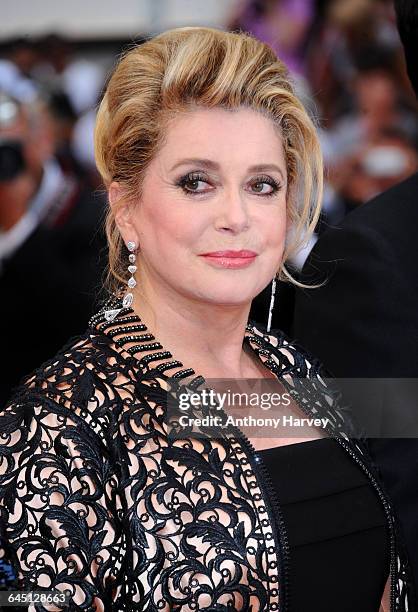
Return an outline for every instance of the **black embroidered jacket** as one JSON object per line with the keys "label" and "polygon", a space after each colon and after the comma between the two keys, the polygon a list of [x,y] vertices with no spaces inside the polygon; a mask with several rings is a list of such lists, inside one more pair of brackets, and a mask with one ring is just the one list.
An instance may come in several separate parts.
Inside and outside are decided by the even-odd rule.
{"label": "black embroidered jacket", "polygon": [[[166,397],[184,387],[198,389],[205,381],[162,348],[131,308],[122,308],[114,319],[108,322],[105,309],[94,316],[85,334],[73,340],[53,358],[25,380],[0,416],[0,477],[1,539],[0,568],[13,569],[16,581],[4,579],[5,587],[36,591],[57,589],[70,591],[70,606],[65,608],[38,605],[29,609],[43,610],[188,611],[286,611],[289,564],[286,528],[281,517],[280,505],[260,456],[233,425],[219,438],[171,439],[167,432]],[[346,416],[322,380],[320,365],[278,332],[268,334],[249,323],[243,341],[283,383],[306,415],[329,418],[328,431],[365,471],[379,495],[386,513],[391,545],[391,612],[408,610],[408,577],[406,563],[401,552],[392,508],[375,475],[362,442],[347,437],[351,430]],[[303,389],[298,384],[299,376],[305,379]]]}

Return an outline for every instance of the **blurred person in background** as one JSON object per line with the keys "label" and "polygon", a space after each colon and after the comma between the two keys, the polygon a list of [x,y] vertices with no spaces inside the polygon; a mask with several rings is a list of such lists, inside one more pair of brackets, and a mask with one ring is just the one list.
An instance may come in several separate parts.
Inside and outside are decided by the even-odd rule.
{"label": "blurred person in background", "polygon": [[410,85],[405,83],[403,66],[404,61],[391,0],[316,0],[316,17],[310,30],[306,46],[306,74],[320,110],[321,121],[327,130],[342,116],[353,109],[353,83],[358,73],[358,66],[377,50],[381,56],[384,51],[391,62],[392,73],[398,81],[397,88],[403,90],[408,98],[412,97]]}
{"label": "blurred person in background", "polygon": [[[333,185],[337,192],[339,200],[343,200],[346,214],[357,207],[407,178],[417,170],[418,164],[418,158],[416,150],[404,134],[388,130],[372,141],[364,143],[359,151],[343,160],[333,174]],[[327,222],[325,229],[330,226]]]}
{"label": "blurred person in background", "polygon": [[104,200],[72,175],[64,173],[54,156],[55,145],[53,124],[46,105],[39,100],[27,106],[0,91],[0,289],[2,296],[0,332],[8,356],[3,361],[0,382],[0,402],[4,403],[11,390],[23,374],[43,361],[70,336],[81,330],[92,311],[95,298],[94,289],[100,282],[102,270],[99,255],[104,243],[101,222]]}
{"label": "blurred person in background", "polygon": [[[418,220],[418,172],[349,214],[338,228],[326,231],[316,243],[303,269],[302,280],[307,283],[327,281],[321,288],[309,290],[297,289],[293,335],[321,358],[331,373],[340,378],[418,378],[418,276],[417,272],[418,250],[417,234]],[[414,435],[397,414],[392,412],[391,431],[400,433],[397,438],[370,438],[369,447],[398,511],[413,571],[416,591],[418,584],[418,439],[404,437]],[[389,175],[398,168],[399,178],[407,168],[411,151],[406,142],[392,139],[389,145],[384,143],[364,153],[362,170],[379,176],[379,188],[385,187],[384,171]],[[409,77],[418,96],[418,3],[414,0],[395,0],[399,30],[404,47]],[[417,392],[402,398],[406,409],[411,408],[415,432],[418,418]],[[363,184],[361,191],[366,197],[370,185],[365,189]],[[392,403],[394,407],[404,408],[401,404]],[[367,98],[367,83],[364,87]]]}
{"label": "blurred person in background", "polygon": [[64,92],[68,98],[75,114],[79,116],[95,106],[102,88],[104,80],[104,72],[99,63],[82,57],[76,57],[75,48],[70,41],[56,34],[51,34],[39,40],[38,45],[40,52],[40,60],[32,72],[32,76],[41,86],[45,90],[49,92]]}
{"label": "blurred person in background", "polygon": [[29,102],[34,101],[39,93],[39,85],[34,81],[32,73],[39,60],[39,56],[37,48],[32,40],[25,38],[18,38],[10,43],[8,51],[4,57],[0,57],[0,90],[14,96],[22,101]]}
{"label": "blurred person in background", "polygon": [[238,0],[233,7],[232,13],[227,23],[228,29],[248,32],[269,45],[283,60],[292,74],[292,78],[297,92],[307,109],[311,114],[315,112],[310,87],[305,74],[305,46],[307,35],[314,16],[314,0]]}
{"label": "blurred person in background", "polygon": [[249,32],[264,42],[270,45],[294,75],[304,75],[304,44],[308,30],[313,18],[313,0],[239,0],[234,7],[234,13],[229,20],[228,27],[232,30],[239,29]]}
{"label": "blurred person in background", "polygon": [[50,111],[54,119],[56,134],[56,154],[62,166],[69,171],[90,182],[93,188],[100,187],[101,183],[95,165],[93,151],[93,135],[96,110],[104,82],[104,71],[99,62],[90,60],[76,53],[76,47],[69,40],[56,34],[50,34],[38,40],[39,60],[31,74],[35,81],[47,95]]}
{"label": "blurred person in background", "polygon": [[55,34],[51,34],[38,39],[28,38],[12,39],[5,44],[0,62],[0,90],[23,103],[30,103],[41,97],[47,105],[52,128],[55,147],[54,154],[64,172],[72,174],[85,181],[90,181],[93,189],[100,186],[99,177],[92,160],[93,126],[96,110],[104,80],[104,72],[99,62],[89,60],[76,53],[76,47],[63,37]]}
{"label": "blurred person in background", "polygon": [[351,82],[351,109],[340,117],[330,128],[324,127],[321,132],[321,142],[327,167],[332,170],[340,165],[344,164],[345,160],[362,151],[364,147],[369,145],[389,132],[398,132],[399,136],[409,140],[414,148],[418,143],[418,118],[414,108],[410,106],[399,89],[398,78],[393,65],[394,55],[388,55],[384,49],[373,48],[368,51],[368,58],[357,65],[356,73]]}
{"label": "blurred person in background", "polygon": [[[399,89],[396,77],[391,67],[393,56],[382,49],[375,48],[370,50],[370,55],[362,61],[353,80],[353,111],[340,118],[330,130],[321,129],[321,140],[327,171],[328,184],[334,189],[334,197],[337,202],[342,202],[344,207],[343,216],[358,205],[363,203],[406,178],[417,170],[418,115],[412,111]],[[335,223],[327,217],[323,229]]]}
{"label": "blurred person in background", "polygon": [[79,163],[74,153],[72,144],[75,126],[78,120],[78,117],[68,96],[63,90],[55,90],[44,96],[52,122],[54,134],[55,149],[54,153],[62,168],[67,173],[72,173],[77,175],[82,178],[85,173],[84,165]]}

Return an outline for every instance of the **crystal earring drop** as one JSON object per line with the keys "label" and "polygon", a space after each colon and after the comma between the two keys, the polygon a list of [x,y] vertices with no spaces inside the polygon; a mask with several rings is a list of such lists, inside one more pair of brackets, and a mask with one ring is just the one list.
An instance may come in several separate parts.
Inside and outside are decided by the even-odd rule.
{"label": "crystal earring drop", "polygon": [[[134,275],[137,269],[136,262],[136,243],[130,240],[126,245],[129,252],[129,257],[128,255],[129,263],[128,270],[131,275],[127,283],[129,289],[133,289],[137,285]],[[122,308],[111,308],[103,313],[105,318],[108,322],[112,322],[116,317],[122,310],[124,308],[128,308],[132,306],[133,300],[133,295],[131,291],[128,291],[123,298],[122,303]]]}
{"label": "crystal earring drop", "polygon": [[[128,255],[129,263],[128,270],[131,275],[127,283],[129,289],[133,289],[137,283],[135,279],[134,275],[137,270],[136,261],[136,253],[135,255],[136,247],[136,243],[132,241],[127,242],[127,247],[130,254]],[[125,295],[122,303],[124,308],[128,308],[132,306],[133,300],[133,296],[132,292],[128,291]]]}
{"label": "crystal earring drop", "polygon": [[270,332],[271,328],[272,317],[274,306],[276,291],[276,286],[277,282],[276,280],[276,276],[272,279],[271,295],[268,318],[267,327],[267,332]]}

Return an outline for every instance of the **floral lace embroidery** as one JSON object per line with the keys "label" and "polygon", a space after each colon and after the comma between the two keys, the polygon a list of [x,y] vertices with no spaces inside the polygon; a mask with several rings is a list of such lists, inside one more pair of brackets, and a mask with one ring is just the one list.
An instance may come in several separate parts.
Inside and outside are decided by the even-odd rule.
{"label": "floral lace embroidery", "polygon": [[[264,611],[285,609],[282,550],[285,536],[277,524],[276,506],[271,499],[251,448],[229,430],[222,439],[169,440],[165,418],[167,391],[175,392],[181,383],[197,388],[204,380],[165,351],[131,309],[124,309],[113,322],[107,322],[102,312],[95,316],[87,333],[67,344],[58,355],[27,377],[0,416],[0,475],[1,535],[4,557],[16,569],[21,589],[69,589],[71,596],[70,610],[139,610],[143,611],[240,610]],[[268,335],[249,324],[244,339],[271,370],[280,375],[305,409],[331,418],[334,432],[350,432],[344,411],[325,401],[319,365],[281,335]],[[406,610],[406,568],[396,551],[396,611]],[[312,379],[311,388],[298,389],[298,376]],[[364,456],[364,449],[346,438],[355,456]]]}

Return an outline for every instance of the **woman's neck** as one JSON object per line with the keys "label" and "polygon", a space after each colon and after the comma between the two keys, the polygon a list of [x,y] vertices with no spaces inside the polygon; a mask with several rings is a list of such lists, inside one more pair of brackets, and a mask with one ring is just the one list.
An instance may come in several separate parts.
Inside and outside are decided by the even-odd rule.
{"label": "woman's neck", "polygon": [[175,298],[167,294],[163,300],[149,293],[146,297],[137,292],[134,301],[133,308],[159,342],[187,367],[193,368],[197,374],[201,374],[206,378],[245,378],[254,375],[254,359],[243,348],[243,340],[251,304],[231,305],[219,305],[189,300],[176,294]]}

